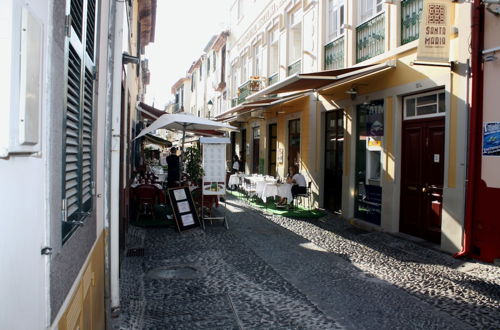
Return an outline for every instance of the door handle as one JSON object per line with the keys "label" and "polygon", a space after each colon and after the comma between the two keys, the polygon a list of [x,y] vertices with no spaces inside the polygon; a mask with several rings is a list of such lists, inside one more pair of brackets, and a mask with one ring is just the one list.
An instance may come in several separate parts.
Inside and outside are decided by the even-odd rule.
{"label": "door handle", "polygon": [[425,193],[427,192],[427,188],[425,185],[422,189],[422,192]]}
{"label": "door handle", "polygon": [[417,189],[417,187],[413,186],[408,186],[407,189],[409,190],[416,191]]}

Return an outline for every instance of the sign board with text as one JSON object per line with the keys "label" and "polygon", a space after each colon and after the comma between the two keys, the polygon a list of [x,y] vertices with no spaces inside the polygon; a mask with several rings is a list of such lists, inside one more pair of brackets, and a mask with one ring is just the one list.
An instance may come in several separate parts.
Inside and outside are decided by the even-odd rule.
{"label": "sign board with text", "polygon": [[435,62],[449,62],[450,32],[451,0],[424,0],[423,9],[420,25],[419,41],[417,51],[417,60]]}
{"label": "sign board with text", "polygon": [[188,187],[180,187],[178,188],[173,188],[168,190],[168,193],[172,209],[177,226],[177,229],[180,231],[200,226],[200,223],[194,202],[192,196]]}

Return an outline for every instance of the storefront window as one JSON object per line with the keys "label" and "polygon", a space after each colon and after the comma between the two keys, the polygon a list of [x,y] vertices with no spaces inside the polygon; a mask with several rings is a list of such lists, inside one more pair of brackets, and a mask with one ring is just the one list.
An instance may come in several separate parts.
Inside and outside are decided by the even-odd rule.
{"label": "storefront window", "polygon": [[381,159],[382,141],[384,133],[384,123],[383,100],[376,100],[367,105],[362,104],[357,106],[356,167],[356,190],[355,217],[375,224],[380,225],[381,203],[382,196],[381,177]]}

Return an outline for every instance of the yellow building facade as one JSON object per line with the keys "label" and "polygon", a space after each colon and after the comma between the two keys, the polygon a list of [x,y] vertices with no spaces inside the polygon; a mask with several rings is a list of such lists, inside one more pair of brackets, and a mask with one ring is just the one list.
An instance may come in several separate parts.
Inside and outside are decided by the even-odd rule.
{"label": "yellow building facade", "polygon": [[232,8],[233,23],[230,40],[230,86],[232,107],[218,118],[241,128],[234,136],[234,152],[243,159],[246,172],[286,176],[290,165],[297,164],[311,186],[315,206],[325,208],[359,224],[390,232],[409,234],[439,244],[445,251],[456,252],[461,248],[464,215],[469,79],[468,73],[470,24],[470,4],[447,1],[430,2],[443,9],[445,18],[449,19],[444,40],[450,49],[445,59],[430,61],[421,59],[419,44],[424,1],[257,1],[244,17],[239,17],[245,1],[236,1]]}

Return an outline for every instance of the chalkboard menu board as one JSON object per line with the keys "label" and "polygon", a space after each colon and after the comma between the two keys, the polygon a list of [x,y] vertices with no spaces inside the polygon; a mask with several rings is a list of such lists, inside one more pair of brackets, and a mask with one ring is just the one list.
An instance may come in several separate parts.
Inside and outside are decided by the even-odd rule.
{"label": "chalkboard menu board", "polygon": [[177,188],[168,189],[169,198],[171,204],[178,230],[180,231],[200,226],[198,215],[190,192],[188,187],[181,187]]}

